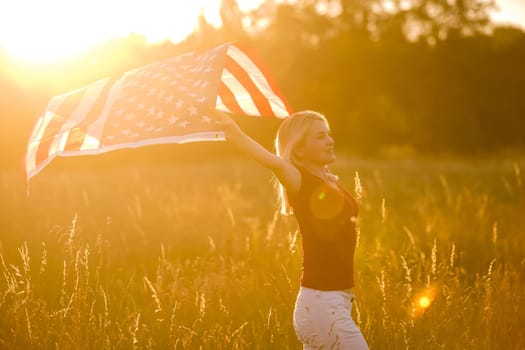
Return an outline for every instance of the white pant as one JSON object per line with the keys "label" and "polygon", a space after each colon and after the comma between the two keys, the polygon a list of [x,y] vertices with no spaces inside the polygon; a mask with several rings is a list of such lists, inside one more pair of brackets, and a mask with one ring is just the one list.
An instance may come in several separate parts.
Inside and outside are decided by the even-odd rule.
{"label": "white pant", "polygon": [[294,327],[297,335],[303,344],[303,350],[318,349],[367,350],[368,346],[363,336],[351,316],[352,301],[355,297],[353,293],[344,291],[323,291],[301,287],[298,294],[295,306],[294,315]]}

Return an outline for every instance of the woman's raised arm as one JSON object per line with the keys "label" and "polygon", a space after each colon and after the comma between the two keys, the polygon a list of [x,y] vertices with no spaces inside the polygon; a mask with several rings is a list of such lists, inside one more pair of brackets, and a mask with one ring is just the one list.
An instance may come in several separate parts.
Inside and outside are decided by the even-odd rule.
{"label": "woman's raised arm", "polygon": [[226,135],[226,139],[236,145],[239,149],[259,163],[273,172],[280,182],[290,193],[294,193],[299,190],[301,183],[301,175],[298,169],[288,161],[269,151],[245,133],[230,116],[224,113],[217,111],[212,112],[215,122],[222,127]]}

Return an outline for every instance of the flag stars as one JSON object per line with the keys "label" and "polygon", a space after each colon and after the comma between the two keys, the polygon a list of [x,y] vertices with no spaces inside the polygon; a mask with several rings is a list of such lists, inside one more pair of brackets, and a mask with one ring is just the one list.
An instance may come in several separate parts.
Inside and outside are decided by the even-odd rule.
{"label": "flag stars", "polygon": [[167,95],[165,99],[166,103],[172,103],[174,98],[172,95]]}
{"label": "flag stars", "polygon": [[158,111],[155,116],[157,120],[158,119],[162,119],[164,114],[164,112],[162,111]]}
{"label": "flag stars", "polygon": [[157,91],[157,89],[155,88],[150,88],[148,91],[148,96],[154,95]]}
{"label": "flag stars", "polygon": [[201,119],[204,123],[209,124],[210,124],[212,120],[209,116],[205,115],[204,116],[203,115]]}
{"label": "flag stars", "polygon": [[128,104],[132,105],[134,104],[136,100],[136,96],[131,96],[127,98],[127,100]]}
{"label": "flag stars", "polygon": [[141,120],[140,122],[136,123],[136,126],[142,129],[143,128],[144,128],[146,124],[145,122]]}
{"label": "flag stars", "polygon": [[169,119],[168,117],[168,123],[170,124],[174,124],[181,118],[172,115]]}
{"label": "flag stars", "polygon": [[204,80],[196,80],[192,85],[193,87],[198,88],[206,88],[208,86],[208,82]]}
{"label": "flag stars", "polygon": [[154,116],[156,112],[156,111],[155,107],[152,106],[148,108],[147,113],[148,116]]}
{"label": "flag stars", "polygon": [[185,120],[178,124],[180,127],[185,128],[189,125],[189,122]]}
{"label": "flag stars", "polygon": [[129,121],[134,119],[135,117],[135,115],[133,113],[129,112],[124,116],[124,119]]}
{"label": "flag stars", "polygon": [[183,108],[184,104],[184,102],[180,97],[176,102],[175,106],[178,110],[179,109]]}
{"label": "flag stars", "polygon": [[189,112],[190,116],[194,116],[197,115],[197,108],[195,106],[191,105],[187,110]]}
{"label": "flag stars", "polygon": [[206,96],[202,96],[199,98],[195,100],[199,103],[203,103],[207,100]]}

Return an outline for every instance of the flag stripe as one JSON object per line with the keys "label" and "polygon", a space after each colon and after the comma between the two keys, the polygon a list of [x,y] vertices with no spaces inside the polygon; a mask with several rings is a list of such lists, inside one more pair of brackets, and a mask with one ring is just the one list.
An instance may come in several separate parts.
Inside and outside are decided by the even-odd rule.
{"label": "flag stripe", "polygon": [[237,114],[243,114],[244,112],[240,106],[235,98],[234,94],[232,92],[225,83],[221,81],[219,87],[218,93],[218,97],[222,102],[232,113]]}
{"label": "flag stripe", "polygon": [[46,115],[47,118],[51,118],[46,127],[41,139],[36,155],[36,164],[37,166],[48,157],[52,145],[57,134],[59,134],[62,127],[67,121],[69,116],[75,109],[83,95],[85,88],[81,88],[70,93],[59,96],[57,96],[57,99],[63,98],[62,99],[61,103],[57,103],[56,108],[50,108],[48,111],[52,113]]}
{"label": "flag stripe", "polygon": [[263,75],[268,83],[271,89],[279,99],[284,104],[285,108],[288,113],[285,115],[281,115],[278,117],[285,117],[290,115],[294,112],[291,107],[285,98],[279,87],[277,83],[270,72],[265,63],[254,51],[251,47],[240,42],[236,42],[233,46],[245,53],[253,64],[258,67],[260,71]]}
{"label": "flag stripe", "polygon": [[[58,152],[64,150],[68,143],[68,135],[71,136],[70,131],[74,128],[81,128],[82,123],[86,126],[90,121],[86,120],[86,116],[95,111],[94,106],[96,102],[108,80],[106,77],[106,79],[102,79],[84,88],[76,91],[81,97],[80,101],[76,107],[70,114],[70,116],[62,126],[59,133],[55,137],[50,146],[48,152],[49,157]],[[74,132],[75,137],[79,135]]]}
{"label": "flag stripe", "polygon": [[61,150],[69,151],[76,150],[80,150],[81,147],[83,143],[85,135],[85,132],[80,128],[73,128],[73,129],[69,131],[69,134],[67,138],[67,142],[62,146]]}
{"label": "flag stripe", "polygon": [[111,85],[111,82],[109,78],[105,78],[100,80],[89,87],[82,99],[78,107],[72,114],[71,118],[74,119],[72,123],[68,125],[68,129],[72,129],[65,145],[65,149],[72,150],[81,148],[86,129],[99,115],[102,108],[103,101],[106,99],[107,91]]}
{"label": "flag stripe", "polygon": [[111,109],[115,102],[119,98],[122,88],[123,84],[128,74],[125,74],[124,77],[118,80],[113,84],[111,86],[108,93],[108,97],[105,102],[104,106],[99,116],[92,124],[87,127],[87,134],[81,147],[81,150],[85,150],[94,149],[99,147],[101,138],[104,131],[104,126],[107,119],[109,115]]}
{"label": "flag stripe", "polygon": [[[47,136],[42,139],[38,147],[36,154],[36,159],[35,161],[37,166],[46,159],[49,155],[49,150],[52,143],[55,137]],[[48,129],[54,130],[58,129],[64,124],[64,118],[56,114],[51,114],[50,119],[48,123],[46,129],[46,133]]]}
{"label": "flag stripe", "polygon": [[26,159],[26,171],[36,168],[36,157],[42,137],[44,131],[47,125],[51,118],[46,118],[46,115],[39,117],[39,121],[33,133],[34,136],[32,136],[28,144],[27,154]]}
{"label": "flag stripe", "polygon": [[[36,168],[36,155],[40,144],[40,140],[42,140],[43,136],[48,124],[52,118],[52,113],[47,112],[39,118],[35,127],[31,135],[28,145],[26,160],[26,171]],[[47,106],[46,110],[56,110],[62,104],[64,97],[62,96],[58,96],[51,99]]]}
{"label": "flag stripe", "polygon": [[249,93],[241,83],[226,69],[224,69],[222,75],[222,80],[231,92],[233,95],[234,100],[238,103],[244,114],[253,116],[260,115],[259,110],[255,104]]}
{"label": "flag stripe", "polygon": [[[248,93],[250,95],[251,99],[257,108],[259,114],[263,116],[270,116],[274,115],[274,114],[267,99],[264,96],[259,89],[254,83],[247,72],[240,66],[238,62],[231,57],[226,55],[225,64],[225,70],[229,71],[245,89]],[[244,99],[240,101],[242,103],[248,100]]]}
{"label": "flag stripe", "polygon": [[261,70],[250,58],[246,53],[236,46],[232,45],[228,50],[228,55],[238,63],[243,71],[250,72],[248,77],[262,94],[262,98],[264,101],[268,101],[272,111],[269,115],[285,116],[290,115],[282,98],[273,90],[264,74]]}
{"label": "flag stripe", "polygon": [[216,108],[217,110],[229,113],[233,113],[233,111],[228,108],[223,102],[220,96],[221,95],[217,95],[216,104]]}

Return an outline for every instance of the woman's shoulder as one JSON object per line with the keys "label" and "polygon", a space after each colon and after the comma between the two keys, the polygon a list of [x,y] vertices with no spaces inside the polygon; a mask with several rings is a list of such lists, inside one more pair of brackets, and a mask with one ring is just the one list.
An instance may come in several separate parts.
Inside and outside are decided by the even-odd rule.
{"label": "woman's shoulder", "polygon": [[323,182],[320,178],[313,174],[305,168],[298,166],[296,166],[299,171],[300,175],[300,184],[298,188],[298,191],[293,194],[299,196],[303,194],[311,192],[313,188],[317,187],[319,184]]}

